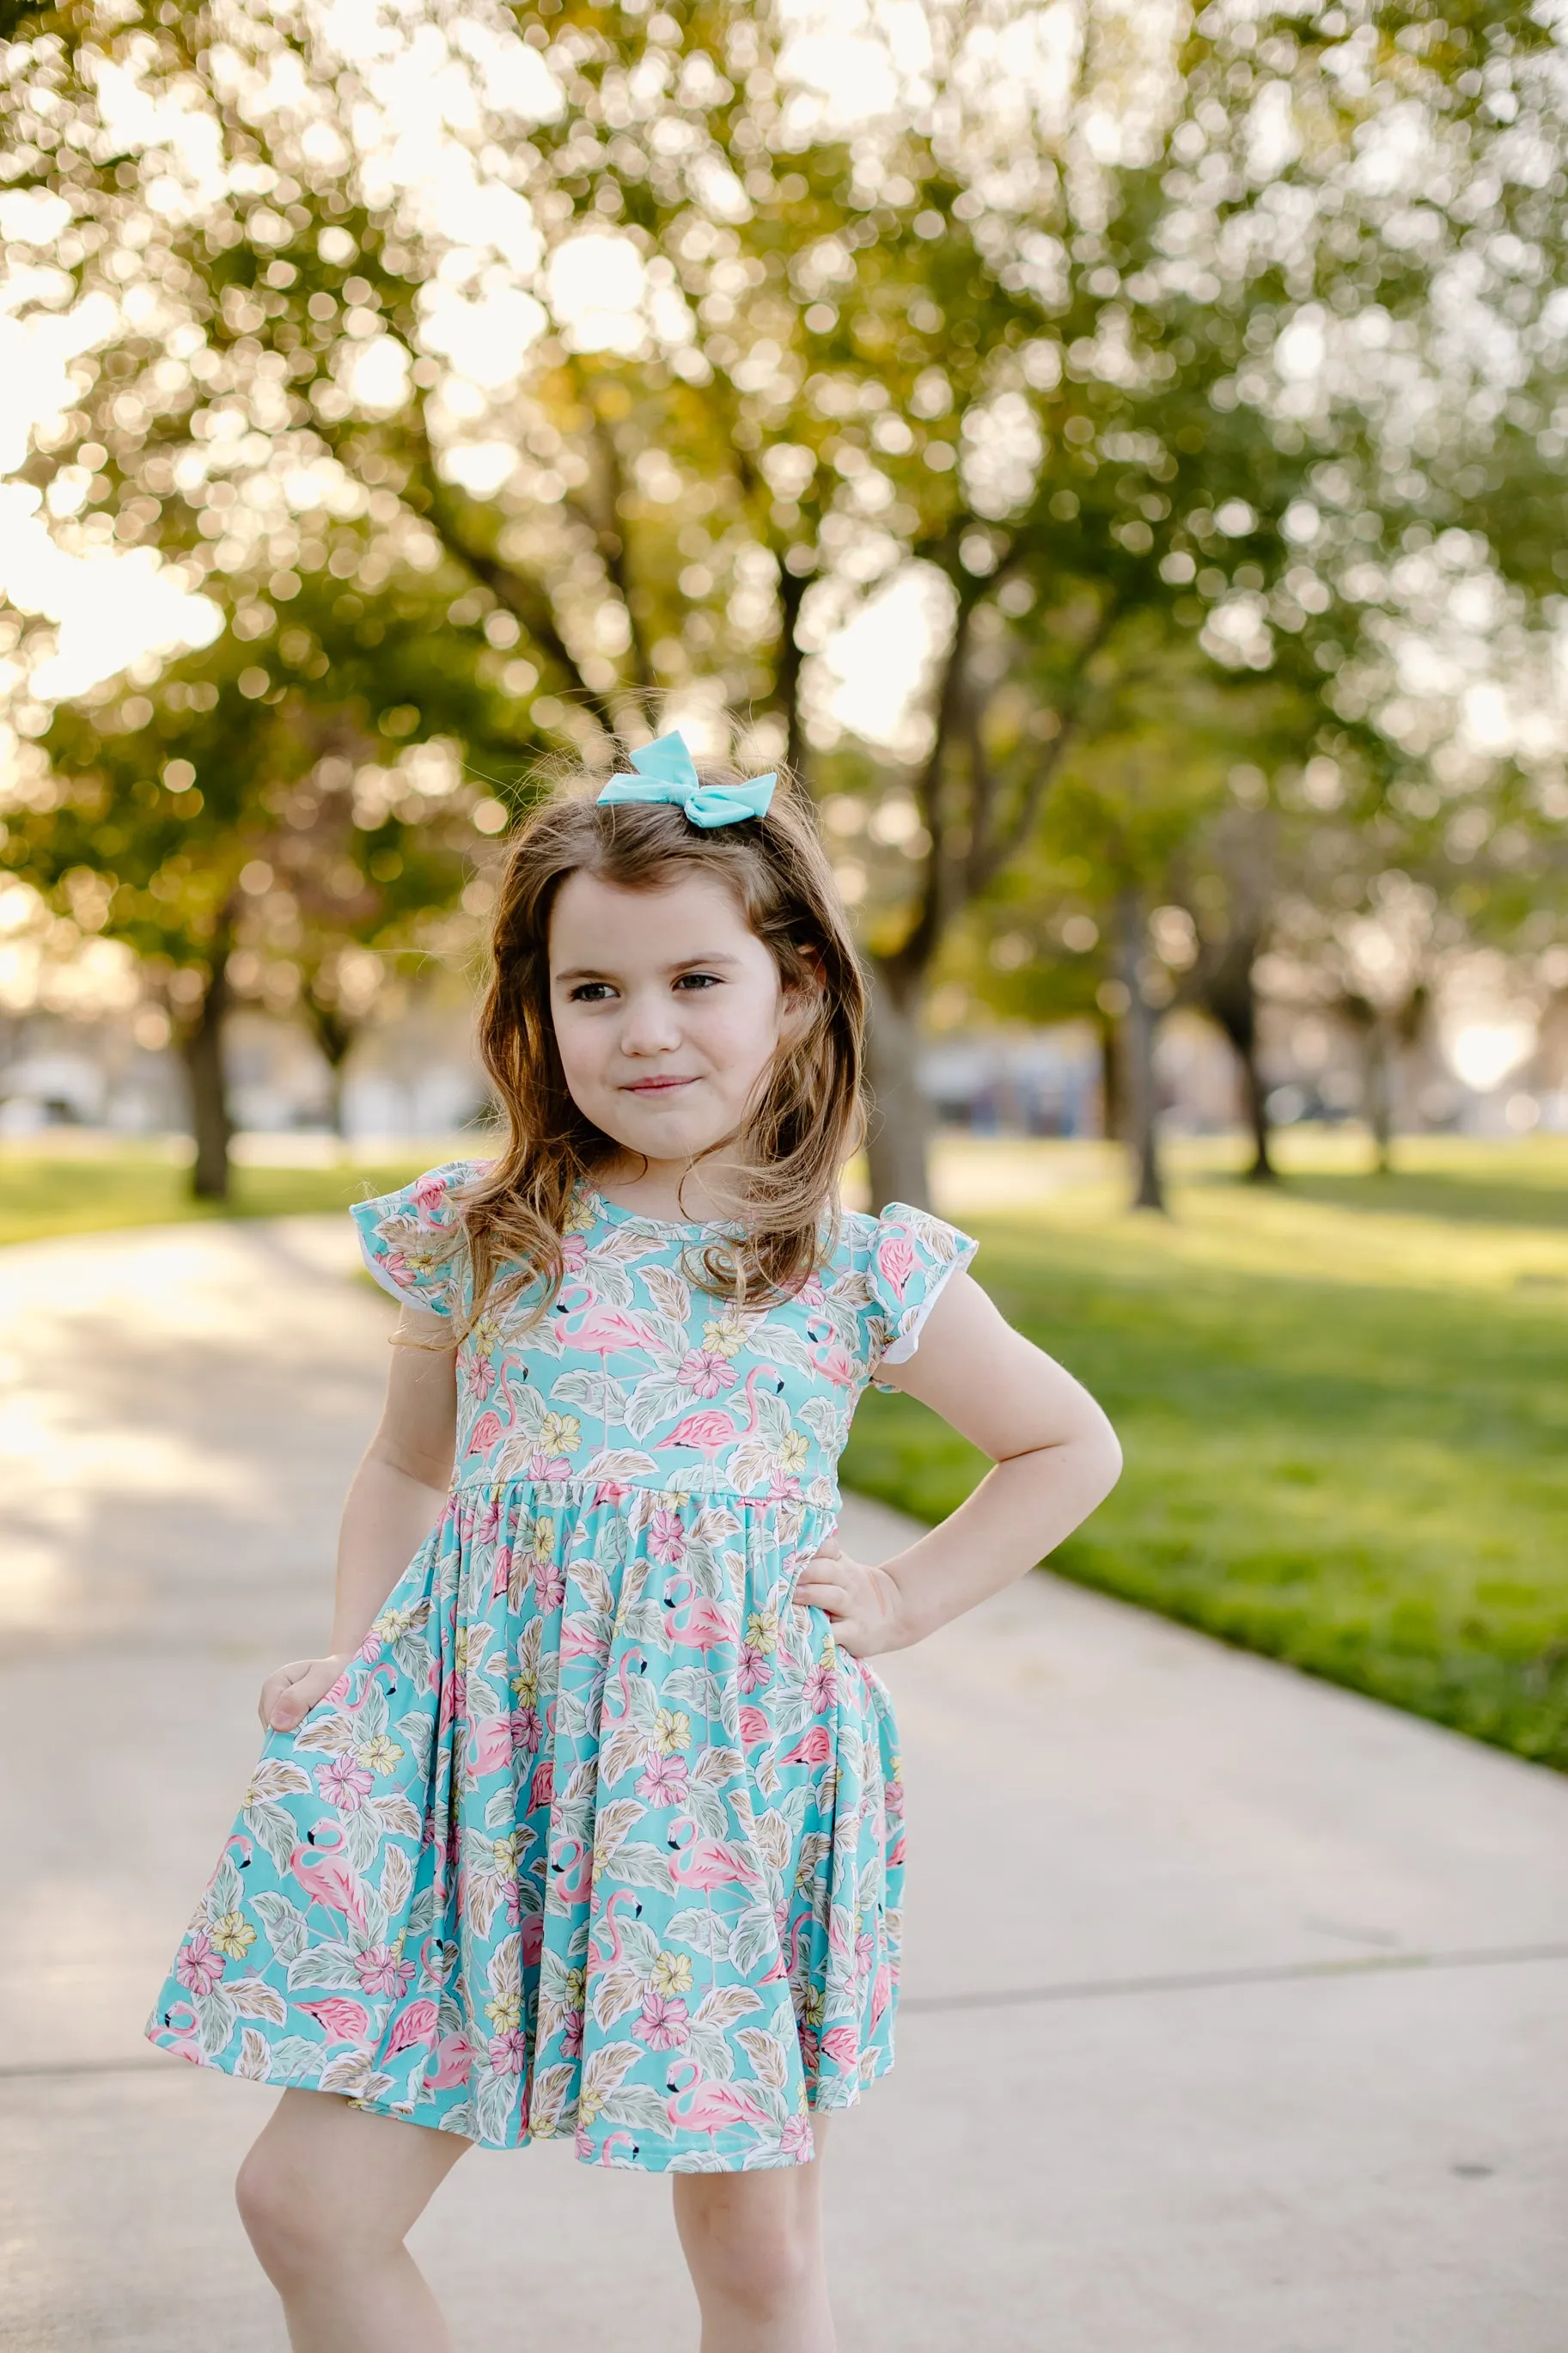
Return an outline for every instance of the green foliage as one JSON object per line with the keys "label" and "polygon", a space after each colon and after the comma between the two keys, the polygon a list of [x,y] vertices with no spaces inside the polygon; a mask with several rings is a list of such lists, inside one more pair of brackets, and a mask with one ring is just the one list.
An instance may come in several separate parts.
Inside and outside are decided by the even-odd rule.
{"label": "green foliage", "polygon": [[419,918],[451,902],[471,871],[474,808],[489,792],[464,778],[458,747],[476,741],[494,754],[491,702],[426,582],[388,587],[372,603],[352,589],[312,576],[282,607],[251,596],[212,646],[172,663],[142,691],[120,683],[57,712],[45,744],[51,769],[9,821],[5,858],[37,885],[62,895],[89,927],[126,939],[153,971],[174,979],[221,936],[250,944],[258,982],[286,1004],[302,979],[329,1004],[332,966],[343,940],[395,948],[417,943]]}
{"label": "green foliage", "polygon": [[[1568,1587],[1559,1535],[1568,1497],[1560,1432],[1567,1404],[1561,1327],[1568,1264],[1563,1148],[1491,1149],[1429,1144],[1405,1147],[1415,1166],[1392,1181],[1354,1173],[1331,1150],[1300,1144],[1282,1198],[1258,1194],[1198,1153],[1187,1154],[1170,1228],[1119,1216],[1103,1182],[1054,1189],[1037,1210],[968,1219],[984,1244],[974,1268],[1006,1314],[1086,1381],[1116,1421],[1127,1456],[1121,1487],[1051,1562],[1058,1571],[1526,1755],[1568,1769]],[[862,1404],[844,1464],[845,1482],[930,1518],[953,1508],[984,1469],[980,1457],[910,1400],[871,1393]],[[1058,1152],[1049,1168],[1058,1184],[1075,1163]]]}

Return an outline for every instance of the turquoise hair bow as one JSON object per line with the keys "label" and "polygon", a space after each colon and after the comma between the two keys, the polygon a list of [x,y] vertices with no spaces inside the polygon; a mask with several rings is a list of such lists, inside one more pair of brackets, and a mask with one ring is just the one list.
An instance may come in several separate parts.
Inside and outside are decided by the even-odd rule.
{"label": "turquoise hair bow", "polygon": [[678,730],[631,754],[634,775],[618,774],[611,777],[596,797],[600,803],[638,802],[679,804],[691,823],[709,829],[766,813],[777,778],[771,773],[737,785],[704,786],[700,778],[686,743]]}

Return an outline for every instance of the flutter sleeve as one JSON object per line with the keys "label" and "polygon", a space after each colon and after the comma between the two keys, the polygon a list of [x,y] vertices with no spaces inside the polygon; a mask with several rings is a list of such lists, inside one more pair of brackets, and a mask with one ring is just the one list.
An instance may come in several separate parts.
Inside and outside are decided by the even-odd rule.
{"label": "flutter sleeve", "polygon": [[352,1205],[351,1209],[367,1269],[375,1281],[395,1298],[428,1312],[449,1316],[459,1301],[464,1262],[455,1191],[473,1171],[469,1163],[453,1163],[426,1173],[410,1185],[383,1196]]}
{"label": "flutter sleeve", "polygon": [[[903,1363],[914,1355],[926,1317],[952,1275],[968,1267],[979,1246],[972,1237],[928,1211],[896,1201],[883,1210],[871,1235],[867,1275],[870,1296],[868,1335],[869,1359],[874,1368]],[[893,1385],[878,1379],[873,1385],[886,1392]]]}

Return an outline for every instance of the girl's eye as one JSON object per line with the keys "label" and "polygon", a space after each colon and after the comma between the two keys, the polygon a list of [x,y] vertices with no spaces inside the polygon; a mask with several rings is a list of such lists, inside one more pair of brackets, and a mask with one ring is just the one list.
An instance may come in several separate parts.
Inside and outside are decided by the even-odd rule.
{"label": "girl's eye", "polygon": [[689,973],[680,976],[676,984],[678,988],[683,988],[689,985],[698,988],[704,989],[720,985],[717,976],[700,973]]}
{"label": "girl's eye", "polygon": [[576,986],[569,992],[569,1002],[599,1001],[612,993],[607,983],[587,983]]}

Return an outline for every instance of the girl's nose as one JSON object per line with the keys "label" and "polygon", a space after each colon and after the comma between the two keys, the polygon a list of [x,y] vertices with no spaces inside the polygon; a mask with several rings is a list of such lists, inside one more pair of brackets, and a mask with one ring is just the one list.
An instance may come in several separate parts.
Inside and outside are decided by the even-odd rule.
{"label": "girl's nose", "polygon": [[621,1032],[621,1049],[627,1053],[644,1054],[671,1050],[679,1044],[681,1033],[677,1012],[663,991],[646,996],[636,994],[628,1001]]}

